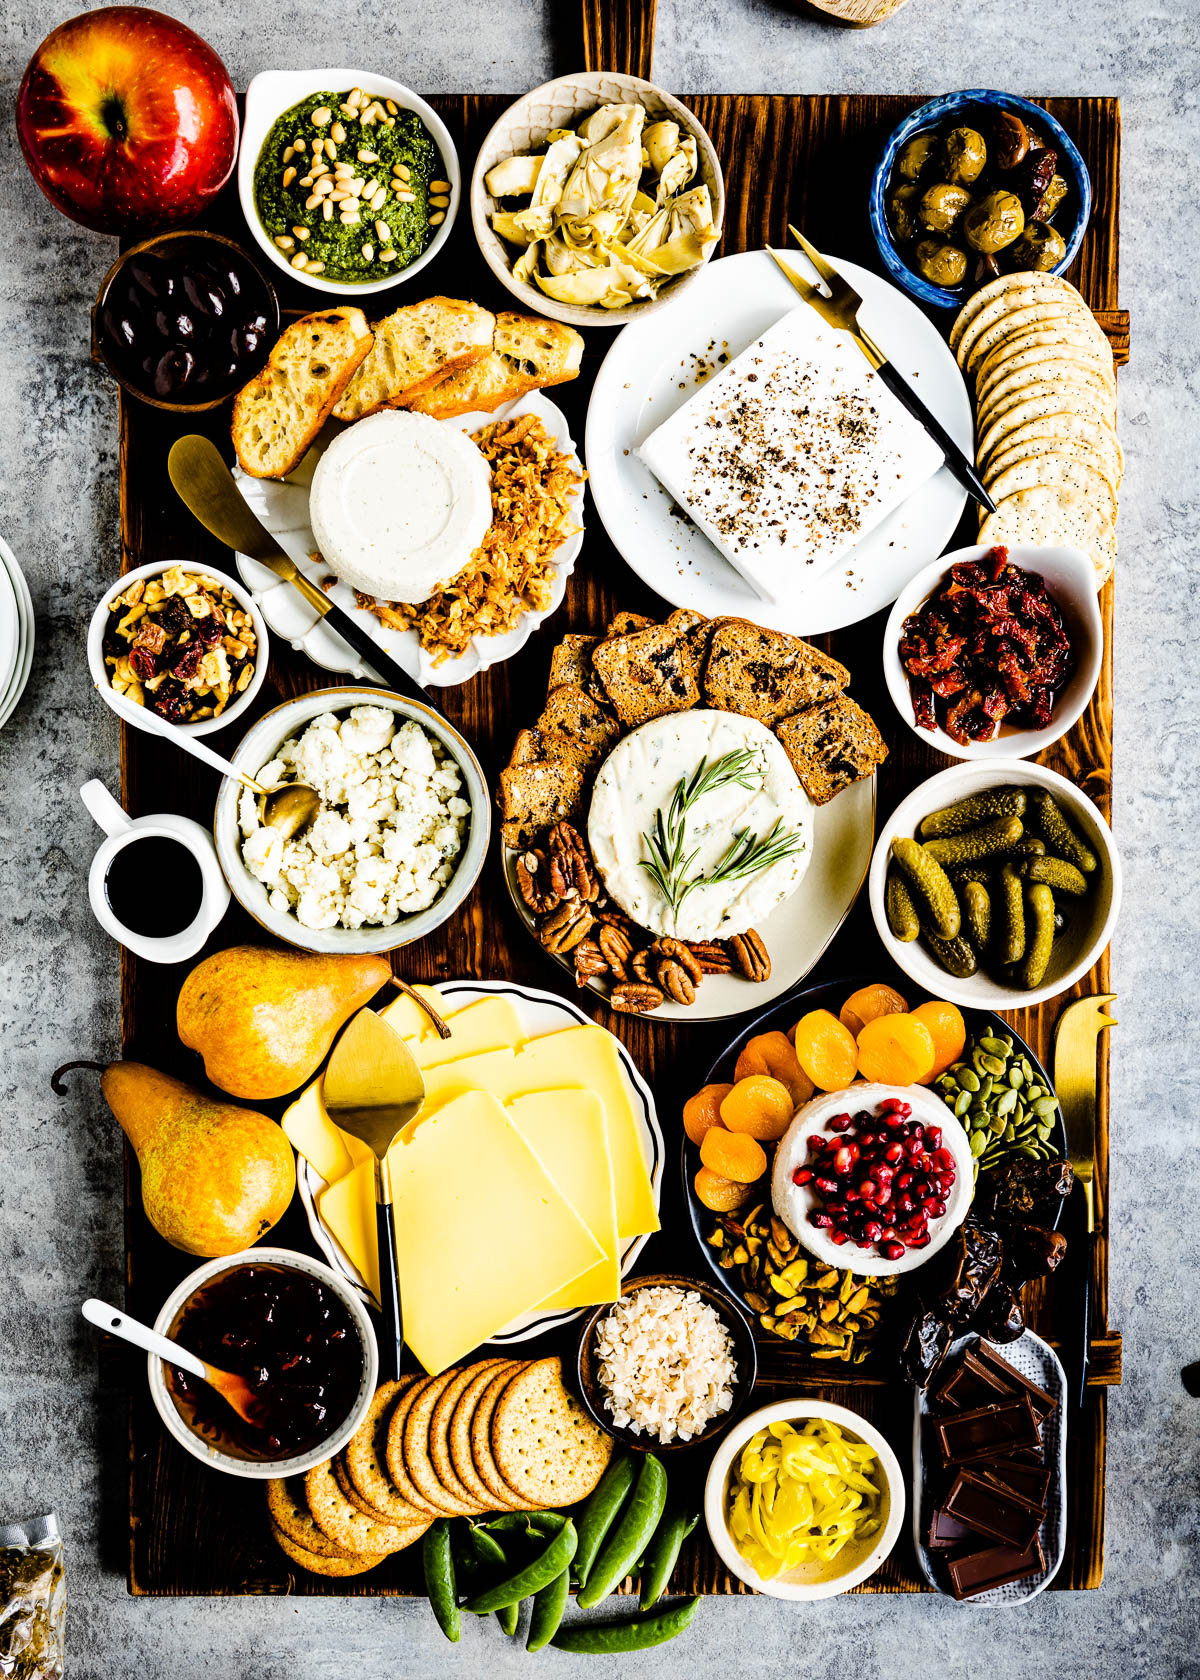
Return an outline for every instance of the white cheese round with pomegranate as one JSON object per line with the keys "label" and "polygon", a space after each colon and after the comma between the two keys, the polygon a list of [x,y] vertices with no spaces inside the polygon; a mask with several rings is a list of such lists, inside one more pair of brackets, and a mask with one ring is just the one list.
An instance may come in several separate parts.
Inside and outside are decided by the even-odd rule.
{"label": "white cheese round with pomegranate", "polygon": [[[965,1219],[974,1195],[974,1163],[967,1134],[951,1109],[925,1087],[856,1082],[844,1090],[820,1094],[799,1109],[777,1147],[772,1178],[772,1199],[775,1212],[806,1250],[829,1265],[848,1269],[861,1276],[886,1276],[918,1269],[940,1251]],[[902,1256],[893,1260],[882,1255],[875,1244],[862,1250],[852,1240],[840,1245],[832,1241],[828,1230],[811,1225],[808,1214],[824,1204],[810,1183],[798,1187],[791,1177],[796,1169],[809,1164],[808,1140],[815,1132],[828,1134],[829,1122],[838,1114],[870,1113],[874,1120],[881,1104],[892,1097],[910,1105],[913,1120],[924,1126],[937,1126],[942,1134],[941,1144],[954,1158],[955,1180],[947,1198],[945,1214],[929,1221],[929,1242],[924,1248],[906,1248]]]}
{"label": "white cheese round with pomegranate", "polygon": [[[608,895],[636,922],[657,935],[696,940],[733,937],[760,924],[800,886],[812,856],[814,810],[781,744],[765,725],[731,712],[697,709],[655,719],[630,732],[605,760],[596,778],[588,819],[588,843]],[[665,824],[679,785],[690,781],[704,760],[710,767],[730,753],[750,751],[748,787],[732,782],[704,794],[686,811],[681,857],[690,859],[683,876],[700,881],[675,910],[646,866],[653,858],[648,838],[661,810]],[[738,879],[712,882],[707,880],[740,834],[753,834],[763,841],[778,824],[777,836],[796,835],[800,846],[790,855]]]}
{"label": "white cheese round with pomegranate", "polygon": [[381,600],[414,604],[424,601],[463,570],[482,541],[492,521],[490,470],[480,450],[463,431],[421,414],[386,409],[355,423],[333,440],[316,466],[310,493],[310,520],[321,558],[342,581]]}

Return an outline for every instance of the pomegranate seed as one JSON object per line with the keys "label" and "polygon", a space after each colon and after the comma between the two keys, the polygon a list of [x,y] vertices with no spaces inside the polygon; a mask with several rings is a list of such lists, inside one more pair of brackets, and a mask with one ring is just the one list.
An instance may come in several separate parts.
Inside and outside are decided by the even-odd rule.
{"label": "pomegranate seed", "polygon": [[857,1201],[861,1198],[858,1190],[852,1186],[845,1188],[844,1197],[847,1202]]}
{"label": "pomegranate seed", "polygon": [[792,1179],[793,1183],[799,1186],[806,1184],[813,1178],[813,1173],[811,1169],[807,1167],[798,1168],[793,1172]]}
{"label": "pomegranate seed", "polygon": [[903,1121],[900,1115],[896,1113],[891,1113],[883,1117],[883,1123],[886,1128],[891,1131],[895,1131],[903,1128]]}
{"label": "pomegranate seed", "polygon": [[912,1116],[912,1109],[911,1104],[902,1101],[899,1105],[898,1111],[906,1121]]}
{"label": "pomegranate seed", "polygon": [[955,1164],[954,1157],[950,1151],[942,1147],[935,1147],[933,1157],[936,1167],[943,1171],[953,1170]]}
{"label": "pomegranate seed", "polygon": [[847,1233],[842,1230],[833,1230],[830,1234],[830,1239],[836,1246],[842,1246],[848,1239]]}
{"label": "pomegranate seed", "polygon": [[834,1223],[833,1218],[826,1213],[815,1210],[809,1213],[809,1222],[815,1227],[821,1229],[831,1229]]}
{"label": "pomegranate seed", "polygon": [[896,1176],[895,1183],[898,1190],[904,1190],[913,1183],[914,1174],[910,1171],[905,1171]]}
{"label": "pomegranate seed", "polygon": [[929,1148],[935,1151],[942,1147],[942,1131],[940,1127],[934,1126],[925,1126],[925,1140]]}
{"label": "pomegranate seed", "polygon": [[857,1239],[855,1245],[855,1246],[861,1250],[868,1250],[873,1246],[871,1241],[867,1240]]}
{"label": "pomegranate seed", "polygon": [[905,1144],[905,1152],[912,1159],[919,1158],[923,1153],[923,1146],[922,1141],[916,1138],[908,1138]]}
{"label": "pomegranate seed", "polygon": [[897,1233],[895,1228],[889,1225],[885,1225],[881,1233],[881,1237],[883,1241],[895,1240]]}
{"label": "pomegranate seed", "polygon": [[821,1175],[813,1180],[815,1190],[824,1195],[836,1195],[838,1187],[835,1179]]}
{"label": "pomegranate seed", "polygon": [[880,1243],[880,1252],[884,1258],[895,1261],[903,1257],[905,1250],[905,1245],[897,1240],[891,1240]]}
{"label": "pomegranate seed", "polygon": [[880,1113],[885,1115],[897,1112],[902,1107],[902,1100],[898,1098],[893,1097],[884,1100],[880,1106]]}
{"label": "pomegranate seed", "polygon": [[830,1130],[838,1133],[842,1133],[849,1129],[851,1122],[851,1118],[848,1114],[842,1113],[832,1118],[828,1123]]}
{"label": "pomegranate seed", "polygon": [[946,1203],[938,1199],[931,1199],[923,1204],[925,1210],[929,1216],[935,1218],[944,1216],[946,1209]]}
{"label": "pomegranate seed", "polygon": [[834,1152],[832,1163],[833,1171],[840,1176],[848,1175],[852,1168],[858,1155],[858,1149],[852,1144],[843,1144]]}
{"label": "pomegranate seed", "polygon": [[877,1221],[872,1220],[865,1223],[863,1227],[863,1235],[871,1241],[878,1241],[883,1235],[883,1226]]}
{"label": "pomegranate seed", "polygon": [[894,1164],[900,1162],[904,1157],[904,1149],[902,1143],[896,1141],[888,1145],[884,1153],[885,1160]]}
{"label": "pomegranate seed", "polygon": [[921,1235],[910,1238],[908,1244],[909,1247],[919,1249],[927,1246],[931,1239],[927,1231]]}

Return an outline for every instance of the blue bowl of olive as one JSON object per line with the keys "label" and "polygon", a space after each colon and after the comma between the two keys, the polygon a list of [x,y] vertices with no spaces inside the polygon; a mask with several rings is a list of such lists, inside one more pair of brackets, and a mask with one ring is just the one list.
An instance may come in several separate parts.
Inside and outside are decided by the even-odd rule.
{"label": "blue bowl of olive", "polygon": [[868,210],[873,235],[888,272],[903,288],[929,306],[958,309],[978,287],[1003,273],[1033,270],[1061,274],[1075,259],[1091,214],[1091,183],[1080,153],[1057,121],[1039,106],[1022,97],[985,89],[970,89],[936,98],[914,110],[892,133],[872,179]]}

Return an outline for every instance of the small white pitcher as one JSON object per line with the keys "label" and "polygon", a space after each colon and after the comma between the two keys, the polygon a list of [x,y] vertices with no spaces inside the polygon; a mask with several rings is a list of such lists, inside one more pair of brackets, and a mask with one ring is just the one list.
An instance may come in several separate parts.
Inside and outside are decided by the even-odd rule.
{"label": "small white pitcher", "polygon": [[[226,912],[231,896],[217,857],[211,833],[190,819],[173,813],[159,813],[132,820],[99,780],[93,779],[80,788],[81,798],[92,817],[107,836],[95,854],[89,873],[89,899],[95,917],[108,934],[136,955],[154,963],[171,964],[195,957]],[[200,907],[191,923],[183,930],[165,937],[143,936],[124,926],[114,913],[105,890],[106,877],[115,855],[130,842],[157,836],[181,842],[193,856],[200,871],[202,886]]]}

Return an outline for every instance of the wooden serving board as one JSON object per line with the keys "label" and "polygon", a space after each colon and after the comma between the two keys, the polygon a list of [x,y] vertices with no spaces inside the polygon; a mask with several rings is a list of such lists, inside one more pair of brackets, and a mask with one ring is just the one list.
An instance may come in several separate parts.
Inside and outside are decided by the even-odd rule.
{"label": "wooden serving board", "polygon": [[[167,1438],[150,1404],[143,1361],[109,1351],[108,1377],[130,1387],[128,1548],[130,1591],[153,1595],[263,1593],[381,1595],[421,1591],[418,1559],[404,1553],[364,1577],[342,1583],[292,1572],[267,1533],[261,1486],[206,1471]],[[707,96],[688,101],[714,139],[726,173],[729,211],[722,252],[784,243],[789,218],[826,250],[875,266],[865,210],[869,172],[888,132],[919,100],[895,96]],[[590,507],[585,546],[552,629],[534,637],[518,656],[437,699],[476,749],[493,787],[517,727],[540,708],[552,642],[566,630],[598,629],[619,607],[660,614],[663,604],[620,562]],[[1101,1043],[1097,1178],[1101,1223],[1092,1279],[1095,1341],[1087,1404],[1070,1440],[1068,1556],[1054,1584],[1059,1589],[1097,1586],[1103,1571],[1106,1384],[1120,1381],[1120,1341],[1107,1328],[1108,1087],[1106,1050]],[[122,399],[120,413],[120,500],[124,569],[165,558],[189,558],[231,570],[233,556],[206,536],[177,499],[166,476],[166,451],[194,422]],[[654,1088],[668,1148],[661,1234],[650,1241],[639,1270],[703,1271],[686,1219],[675,1163],[681,1104],[734,1026],[693,1028],[611,1015],[590,993],[575,997],[624,1040]],[[564,991],[568,982],[519,924],[504,886],[497,841],[472,898],[440,932],[393,955],[394,968],[411,980],[438,981],[456,976],[502,977]],[[1092,173],[1097,209],[1072,275],[1125,361],[1129,328],[1117,301],[1117,227],[1120,118],[1114,99],[1062,99],[1047,105],[1079,145]],[[913,786],[949,761],[922,745],[895,715],[883,686],[880,656],[883,614],[824,641],[853,671],[853,692],[874,714],[894,750],[878,780],[881,821]],[[785,1344],[763,1338],[760,1400],[792,1391],[849,1400],[883,1429],[907,1465],[912,1408],[905,1384],[855,1372],[841,1382]],[[122,952],[122,1023],[125,1052],[202,1085],[200,1060],[179,1045],[174,1028],[175,998],[187,970],[152,966]],[[122,729],[121,793],[133,816],[168,809],[210,822],[218,780],[191,758],[136,730]],[[1112,774],[1112,585],[1102,595],[1107,651],[1098,690],[1080,724],[1042,759],[1080,784],[1108,816]],[[139,1317],[152,1320],[166,1294],[194,1263],[159,1239],[142,1212],[137,1164],[126,1149],[127,1307]],[[426,287],[501,307],[507,302],[479,259],[465,214]],[[811,979],[871,970],[883,960],[864,895]],[[510,97],[435,97],[467,169],[484,134]],[[339,682],[276,640],[258,712],[293,694]],[[699,1530],[680,1560],[676,1591],[740,1592]],[[553,393],[581,440],[588,395],[611,331],[590,331],[581,378]],[[906,1537],[863,1591],[926,1591]],[[1061,1000],[1010,1018],[1045,1060]],[[263,939],[261,931],[234,905],[210,948]],[[298,1198],[270,1240],[312,1249]],[[632,6],[620,47],[648,70],[648,48]],[[1108,954],[1071,995],[1109,989]],[[1055,1338],[1054,1302],[1041,1299],[1032,1316],[1036,1330]],[[202,427],[228,448],[228,412],[200,417]],[[237,235],[241,217],[232,198],[210,220]],[[285,285],[285,307],[314,308],[314,295]],[[571,1351],[570,1329],[528,1351]],[[213,744],[233,750],[238,726]],[[975,540],[966,520],[954,544]]]}

